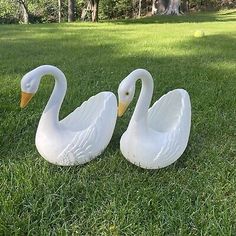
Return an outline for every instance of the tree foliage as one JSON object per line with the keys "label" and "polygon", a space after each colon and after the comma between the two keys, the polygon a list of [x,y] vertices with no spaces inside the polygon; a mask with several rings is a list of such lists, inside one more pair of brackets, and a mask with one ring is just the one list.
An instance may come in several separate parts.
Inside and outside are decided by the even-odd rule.
{"label": "tree foliage", "polygon": [[17,3],[13,0],[0,0],[0,23],[17,23],[19,20],[19,7]]}
{"label": "tree foliage", "polygon": [[[129,18],[138,16],[138,10],[140,2],[141,4],[141,15],[151,14],[153,11],[153,5],[157,8],[158,13],[158,8],[163,10],[171,0],[142,0],[141,2],[138,0],[89,0],[73,0],[73,10],[69,12],[71,14],[73,14],[74,20],[90,20],[97,17],[100,19]],[[29,22],[32,23],[58,22],[59,18],[59,7],[58,0],[0,0],[0,23],[20,23],[24,21],[24,15],[20,1],[23,2],[27,7]],[[190,9],[195,10],[208,9],[213,8],[218,9],[224,7],[236,7],[236,0],[181,0],[181,6],[180,4],[181,11],[187,11]],[[68,0],[61,0],[61,5],[60,9],[61,15],[61,21],[68,21]],[[97,14],[93,8],[93,2],[99,2],[98,12]],[[90,3],[90,9],[88,6]]]}
{"label": "tree foliage", "polygon": [[132,0],[101,0],[100,5],[100,12],[99,10],[100,16],[103,19],[105,19],[121,18],[132,17],[133,15],[134,9],[134,5]]}

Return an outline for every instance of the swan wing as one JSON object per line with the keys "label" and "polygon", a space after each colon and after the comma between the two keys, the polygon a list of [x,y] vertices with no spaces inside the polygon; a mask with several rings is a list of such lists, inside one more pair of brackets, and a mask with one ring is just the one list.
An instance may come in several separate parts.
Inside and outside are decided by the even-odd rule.
{"label": "swan wing", "polygon": [[75,131],[79,131],[83,130],[87,128],[99,118],[104,110],[106,110],[106,106],[108,106],[109,97],[113,95],[114,97],[114,94],[110,92],[101,92],[96,95],[91,97],[86,101],[85,101],[71,113],[62,120],[60,121],[60,125],[70,130]]}
{"label": "swan wing", "polygon": [[[113,133],[116,121],[117,113],[117,104],[115,95],[109,92],[102,92],[92,98],[92,102],[90,99],[86,102],[81,105],[82,109],[77,109],[65,120],[63,124],[70,128],[74,126],[73,122],[83,122],[84,130],[82,125],[82,130],[75,132],[74,137],[60,155],[59,160],[61,160],[63,165],[70,165],[83,164],[91,160],[101,153],[105,148],[108,144],[110,140]],[[75,117],[79,115],[80,119],[77,120]],[[86,120],[82,120],[81,117]]]}
{"label": "swan wing", "polygon": [[163,167],[167,166],[174,162],[181,156],[185,149],[187,145],[190,132],[191,120],[191,108],[190,99],[188,94],[185,90],[181,89],[177,89],[170,92],[163,96],[149,109],[148,116],[148,126],[152,129],[159,132],[160,135],[162,135],[163,142],[163,146],[156,156],[155,161],[158,162],[158,166]]}
{"label": "swan wing", "polygon": [[96,142],[98,137],[97,132],[99,130],[97,130],[95,125],[93,125],[84,130],[77,133],[72,140],[59,156],[58,159],[60,161],[60,165],[68,166],[71,165],[82,164],[92,159],[92,156],[93,146]]}

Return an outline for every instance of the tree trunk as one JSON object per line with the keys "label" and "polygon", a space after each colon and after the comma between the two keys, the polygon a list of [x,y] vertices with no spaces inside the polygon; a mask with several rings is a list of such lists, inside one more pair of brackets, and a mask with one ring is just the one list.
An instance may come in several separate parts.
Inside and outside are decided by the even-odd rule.
{"label": "tree trunk", "polygon": [[29,22],[29,16],[28,12],[26,8],[23,8],[23,14],[24,24],[28,24]]}
{"label": "tree trunk", "polygon": [[152,15],[155,15],[157,12],[156,4],[156,0],[152,0]]}
{"label": "tree trunk", "polygon": [[28,24],[29,22],[29,14],[27,6],[26,0],[18,0],[19,3],[23,13],[23,22],[24,24]]}
{"label": "tree trunk", "polygon": [[142,0],[139,0],[139,5],[138,14],[138,18],[142,17],[141,16],[141,12],[142,4]]}
{"label": "tree trunk", "polygon": [[68,0],[68,22],[73,22],[74,20],[74,0]]}
{"label": "tree trunk", "polygon": [[189,10],[189,4],[188,0],[183,0],[182,3],[182,4],[181,8],[183,12],[188,12]]}
{"label": "tree trunk", "polygon": [[81,15],[81,20],[83,21],[87,20],[91,21],[91,10],[92,12],[91,2],[88,0],[87,2],[86,9],[85,6],[82,10]]}
{"label": "tree trunk", "polygon": [[92,0],[90,1],[91,3],[92,17],[92,22],[98,22],[98,10],[99,0]]}
{"label": "tree trunk", "polygon": [[180,15],[180,10],[179,12],[180,4],[180,0],[170,0],[169,4],[165,12],[164,13],[164,14],[169,15],[173,14]]}
{"label": "tree trunk", "polygon": [[157,7],[158,13],[164,14],[168,6],[168,2],[164,0],[158,0],[157,3]]}
{"label": "tree trunk", "polygon": [[58,0],[58,22],[61,23],[61,0]]}

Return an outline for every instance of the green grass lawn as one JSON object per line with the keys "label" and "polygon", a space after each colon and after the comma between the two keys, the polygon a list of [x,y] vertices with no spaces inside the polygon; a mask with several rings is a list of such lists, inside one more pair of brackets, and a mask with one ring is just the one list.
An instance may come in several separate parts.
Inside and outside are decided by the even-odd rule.
{"label": "green grass lawn", "polygon": [[[113,21],[96,24],[88,23],[21,25],[0,25],[0,235],[143,235],[236,235],[236,82],[236,12],[230,12],[196,14],[191,16],[173,17],[157,17],[134,20]],[[119,140],[126,128],[135,106],[135,101],[123,118],[118,119],[113,137],[105,152],[98,158],[84,166],[60,167],[48,163],[38,154],[34,142],[35,133],[40,116],[53,87],[53,79],[44,79],[37,94],[26,109],[21,110],[19,106],[20,92],[20,80],[25,73],[41,64],[51,64],[57,66],[64,72],[68,80],[68,88],[66,97],[61,109],[62,118],[91,96],[101,91],[108,90],[117,94],[117,89],[120,82],[128,73],[137,68],[145,68],[153,75],[155,84],[153,102],[169,90],[177,88],[185,88],[190,94],[192,105],[192,128],[188,147],[180,159],[169,167],[155,171],[145,170],[131,164],[121,154],[119,148]],[[200,28],[207,35],[203,38],[194,38],[193,33]],[[140,92],[136,90],[136,99]]]}

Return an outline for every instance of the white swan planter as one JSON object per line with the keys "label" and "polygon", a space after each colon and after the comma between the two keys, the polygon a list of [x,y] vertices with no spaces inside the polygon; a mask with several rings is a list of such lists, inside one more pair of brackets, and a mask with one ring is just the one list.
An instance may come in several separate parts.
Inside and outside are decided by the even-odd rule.
{"label": "white swan planter", "polygon": [[149,109],[150,104],[153,92],[153,81],[152,77],[148,71],[141,69],[137,69],[131,73],[120,83],[118,91],[119,99],[118,116],[122,116],[125,111],[132,100],[135,92],[135,84],[138,79],[141,79],[142,83],[141,93],[128,127],[126,131],[122,136],[120,142],[120,149],[125,158],[135,165],[148,169],[156,169],[165,167],[176,161],[183,153],[187,145],[190,133],[191,119],[191,107],[189,95],[184,89],[176,89],[163,96]]}
{"label": "white swan planter", "polygon": [[117,112],[117,103],[115,95],[110,92],[102,92],[92,97],[87,101],[62,120],[59,122],[59,111],[65,95],[67,87],[67,82],[64,74],[56,67],[47,65],[43,65],[31,71],[24,76],[21,81],[21,86],[22,94],[20,107],[24,108],[38,89],[42,76],[50,74],[54,76],[55,80],[55,86],[50,98],[44,110],[38,125],[35,142],[39,153],[48,161],[51,163],[64,166],[83,164],[93,159],[97,156],[101,154],[108,144],[112,136],[116,122]]}

